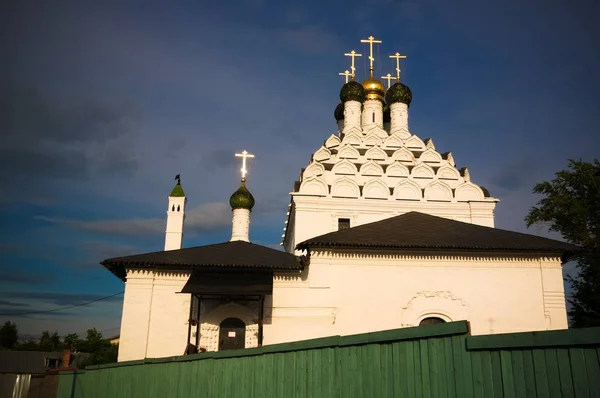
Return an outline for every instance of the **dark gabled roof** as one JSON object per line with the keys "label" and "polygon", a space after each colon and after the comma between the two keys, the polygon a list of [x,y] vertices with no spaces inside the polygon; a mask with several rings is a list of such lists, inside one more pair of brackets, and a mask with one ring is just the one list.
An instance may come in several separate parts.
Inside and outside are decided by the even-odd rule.
{"label": "dark gabled roof", "polygon": [[148,268],[193,269],[205,267],[218,267],[268,269],[291,270],[298,270],[302,268],[301,259],[293,254],[242,241],[233,241],[224,243],[165,251],[155,252],[108,259],[100,263],[121,279],[125,279],[125,267],[140,268]]}
{"label": "dark gabled roof", "polygon": [[397,249],[443,249],[501,251],[525,251],[571,253],[579,251],[580,247],[566,243],[532,235],[471,224],[447,219],[417,212],[411,212],[380,221],[322,235],[305,241],[297,245],[297,249],[308,249],[318,247]]}

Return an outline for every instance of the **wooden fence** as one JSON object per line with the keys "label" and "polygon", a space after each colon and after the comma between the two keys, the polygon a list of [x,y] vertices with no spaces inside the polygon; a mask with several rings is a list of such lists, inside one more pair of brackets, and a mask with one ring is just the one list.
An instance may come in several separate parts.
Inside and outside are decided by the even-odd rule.
{"label": "wooden fence", "polygon": [[600,328],[594,328],[479,336],[469,336],[467,322],[455,322],[428,326],[400,329],[342,337],[338,336],[248,349],[135,361],[89,367],[85,370],[60,375],[58,398],[135,397],[180,397],[422,397],[600,397]]}

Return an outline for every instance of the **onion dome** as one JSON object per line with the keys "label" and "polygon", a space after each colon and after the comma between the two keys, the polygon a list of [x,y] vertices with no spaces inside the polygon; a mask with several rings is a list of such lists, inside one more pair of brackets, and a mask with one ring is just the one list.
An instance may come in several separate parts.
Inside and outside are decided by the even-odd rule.
{"label": "onion dome", "polygon": [[339,103],[336,107],[334,112],[334,116],[336,121],[339,121],[344,119],[344,107],[343,103]]}
{"label": "onion dome", "polygon": [[380,81],[374,78],[371,73],[371,77],[362,82],[362,86],[364,87],[366,95],[366,99],[384,101],[385,92],[386,92],[384,84]]}
{"label": "onion dome", "polygon": [[245,185],[245,178],[243,178],[240,186],[238,190],[231,195],[230,200],[230,205],[233,210],[238,209],[245,209],[250,210],[254,207],[255,201],[252,195],[248,190]]}
{"label": "onion dome", "polygon": [[384,103],[383,110],[383,123],[387,123],[391,122],[391,116],[390,109],[389,105],[385,104]]}
{"label": "onion dome", "polygon": [[409,87],[399,82],[391,86],[387,91],[385,98],[386,103],[391,106],[394,103],[403,103],[409,106],[412,100],[412,93]]}
{"label": "onion dome", "polygon": [[347,101],[353,101],[364,102],[365,98],[365,90],[361,84],[353,80],[345,84],[344,84],[340,92],[340,98],[343,104]]}

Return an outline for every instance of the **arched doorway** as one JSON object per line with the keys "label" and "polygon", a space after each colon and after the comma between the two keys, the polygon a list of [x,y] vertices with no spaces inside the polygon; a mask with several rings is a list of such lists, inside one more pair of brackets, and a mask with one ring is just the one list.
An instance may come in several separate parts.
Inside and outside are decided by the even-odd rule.
{"label": "arched doorway", "polygon": [[445,323],[446,321],[438,317],[425,317],[419,324],[419,326],[434,325],[434,324]]}
{"label": "arched doorway", "polygon": [[246,324],[238,318],[232,318],[234,317],[223,320],[220,324],[219,339],[219,351],[224,350],[238,349],[245,348],[245,336]]}

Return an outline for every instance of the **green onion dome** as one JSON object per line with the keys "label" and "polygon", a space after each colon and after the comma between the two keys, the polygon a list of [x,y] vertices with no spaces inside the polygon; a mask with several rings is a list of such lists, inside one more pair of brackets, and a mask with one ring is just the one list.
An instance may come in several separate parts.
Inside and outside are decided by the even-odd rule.
{"label": "green onion dome", "polygon": [[240,188],[235,192],[234,192],[230,198],[230,205],[232,209],[246,209],[250,210],[254,207],[255,201],[252,195],[248,190],[245,185],[245,179],[243,179]]}
{"label": "green onion dome", "polygon": [[385,104],[384,103],[383,110],[383,123],[387,123],[391,122],[391,116],[390,109],[389,105]]}
{"label": "green onion dome", "polygon": [[353,101],[364,102],[365,98],[365,90],[363,86],[359,83],[355,81],[351,81],[345,84],[344,84],[340,92],[340,98],[343,104],[347,101]]}
{"label": "green onion dome", "polygon": [[412,93],[409,87],[399,82],[391,86],[387,91],[385,98],[387,104],[391,105],[394,103],[403,103],[409,106],[412,100]]}
{"label": "green onion dome", "polygon": [[344,119],[344,107],[343,103],[339,103],[336,107],[334,112],[334,116],[336,121],[339,121]]}

